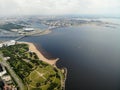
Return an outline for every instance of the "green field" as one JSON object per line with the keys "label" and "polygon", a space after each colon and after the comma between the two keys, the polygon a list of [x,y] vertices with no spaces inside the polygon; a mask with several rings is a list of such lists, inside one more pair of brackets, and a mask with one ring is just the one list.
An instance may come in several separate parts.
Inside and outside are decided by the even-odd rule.
{"label": "green field", "polygon": [[64,76],[60,69],[59,69],[56,67],[54,67],[38,59],[38,56],[33,52],[29,52],[29,50],[28,45],[24,44],[17,44],[17,45],[6,47],[4,47],[1,49],[0,50],[3,53],[4,57],[8,56],[11,58],[8,61],[11,66],[16,73],[22,81],[27,89],[24,90],[62,90],[62,86],[61,83],[64,78],[62,77]]}
{"label": "green field", "polygon": [[[59,83],[60,86],[60,80],[57,81],[59,82],[56,82],[57,80],[56,76],[54,76],[50,78],[50,75],[53,75],[57,73],[54,71],[52,71],[52,68],[53,67],[49,66],[48,65],[49,70],[46,68],[44,68],[44,69],[39,67],[33,71],[32,71],[28,77],[26,77],[26,81],[27,80],[29,84],[28,83],[29,90],[41,90],[39,89],[43,90],[47,90],[50,86],[50,83]],[[50,70],[51,68],[51,71],[48,71]],[[56,90],[58,90],[57,88]]]}

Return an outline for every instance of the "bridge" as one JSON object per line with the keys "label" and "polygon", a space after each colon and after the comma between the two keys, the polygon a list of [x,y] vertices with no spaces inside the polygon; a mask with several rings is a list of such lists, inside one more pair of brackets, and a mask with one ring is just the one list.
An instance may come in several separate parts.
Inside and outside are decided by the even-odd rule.
{"label": "bridge", "polygon": [[19,37],[13,40],[17,41],[27,36],[25,35],[23,35]]}
{"label": "bridge", "polygon": [[22,35],[19,37],[13,40],[17,41],[24,38],[25,37],[36,35],[39,34],[37,35],[42,35],[47,34],[51,31],[48,29],[49,30],[38,31],[30,33],[23,35]]}
{"label": "bridge", "polygon": [[22,39],[26,37],[33,36],[35,36],[47,34],[51,32],[51,30],[47,29],[48,30],[38,31],[30,32],[26,34],[22,35],[12,35],[14,36],[10,35],[3,35],[1,36],[0,34],[0,38],[16,38],[13,40],[17,41]]}

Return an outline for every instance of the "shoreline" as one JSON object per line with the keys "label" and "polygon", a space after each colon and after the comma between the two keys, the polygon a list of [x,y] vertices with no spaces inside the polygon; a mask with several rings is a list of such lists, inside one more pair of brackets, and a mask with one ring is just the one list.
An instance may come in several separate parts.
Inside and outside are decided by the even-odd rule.
{"label": "shoreline", "polygon": [[66,86],[66,82],[68,71],[66,67],[64,67],[62,68],[63,72],[61,73],[63,73],[65,78],[64,77],[63,83],[64,81],[63,86],[63,90],[65,90]]}
{"label": "shoreline", "polygon": [[[58,70],[55,72],[59,74],[58,75],[60,79],[61,84],[60,85],[61,90],[65,90],[65,84],[67,72],[67,68],[59,69],[56,65],[57,60],[58,62],[58,58],[56,59],[47,59],[41,52],[41,51],[36,48],[35,44],[30,42],[26,42],[22,41],[23,42],[16,42],[16,44],[19,44],[17,45],[21,44],[25,45],[24,44],[29,45],[27,47],[30,49],[27,49],[27,52],[32,52],[36,53],[37,57],[38,55],[39,60],[40,60],[47,63],[47,64],[52,65],[50,66],[54,69],[52,70]],[[7,66],[8,66],[8,65],[7,64]],[[18,83],[19,83],[19,82],[18,81]],[[21,83],[22,83],[22,82],[21,81]],[[21,85],[20,84],[20,86],[21,86]]]}
{"label": "shoreline", "polygon": [[[53,59],[49,59],[44,56],[41,51],[37,49],[34,43],[29,42],[25,42],[21,41],[23,42],[17,42],[17,44],[27,44],[29,46],[29,50],[36,53],[39,59],[40,60],[49,64],[53,66],[54,67],[58,68],[59,69],[56,64],[59,59],[60,58]],[[64,76],[64,80],[62,77],[61,79],[61,83],[63,90],[65,90],[66,86],[66,82],[67,76],[68,71],[67,68],[64,67],[60,69],[63,70],[62,72]]]}
{"label": "shoreline", "polygon": [[29,46],[29,50],[36,53],[38,57],[40,60],[45,62],[51,65],[56,67],[56,64],[59,59],[60,58],[53,59],[49,59],[44,56],[41,51],[36,48],[35,44],[34,44],[30,42],[17,42],[17,44],[19,44],[23,43],[28,45]]}

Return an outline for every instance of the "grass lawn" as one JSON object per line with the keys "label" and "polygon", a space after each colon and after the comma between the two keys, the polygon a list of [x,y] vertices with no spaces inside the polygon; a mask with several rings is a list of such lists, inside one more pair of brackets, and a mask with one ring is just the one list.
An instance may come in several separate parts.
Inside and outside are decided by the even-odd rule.
{"label": "grass lawn", "polygon": [[[53,75],[57,72],[54,71],[52,66],[48,66],[45,68],[41,68],[39,67],[33,71],[32,71],[28,77],[26,77],[26,81],[27,80],[29,84],[28,83],[29,90],[48,90],[46,89],[50,86],[49,79],[48,81],[49,77],[51,81],[58,83],[60,83],[60,80],[55,78],[57,77],[55,76],[50,78],[50,77],[48,76]],[[37,87],[36,84],[39,83],[41,84]],[[48,83],[45,83],[46,82]]]}
{"label": "grass lawn", "polygon": [[[43,68],[38,67],[33,71],[32,71],[28,77],[26,77],[27,82],[28,80],[28,85],[29,89],[27,90],[46,90],[50,87],[50,83],[53,82],[53,83],[57,83],[59,87],[61,84],[61,83],[60,79],[56,77],[56,72],[54,71],[52,66],[48,65],[47,67]],[[52,76],[50,78],[50,75],[54,75]],[[39,85],[37,87],[37,84],[41,84]]]}
{"label": "grass lawn", "polygon": [[0,58],[0,62],[2,62],[2,58]]}
{"label": "grass lawn", "polygon": [[[10,60],[8,61],[13,68],[13,69],[16,73],[21,79],[26,87],[28,87],[28,90],[61,90],[61,77],[62,73],[61,70],[54,67],[44,62],[39,60],[35,53],[32,53],[28,51],[29,49],[28,50],[28,45],[23,44],[19,44],[19,45],[12,46],[4,48],[1,49],[3,54],[5,55],[3,56],[9,56],[10,58]],[[2,60],[0,57],[0,61]]]}

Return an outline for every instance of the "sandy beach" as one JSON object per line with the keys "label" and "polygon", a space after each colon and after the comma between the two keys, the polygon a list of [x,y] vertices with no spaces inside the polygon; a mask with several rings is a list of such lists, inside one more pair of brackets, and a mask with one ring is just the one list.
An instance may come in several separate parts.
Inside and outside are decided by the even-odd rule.
{"label": "sandy beach", "polygon": [[41,52],[41,51],[38,50],[33,43],[27,42],[18,42],[18,44],[22,43],[30,45],[29,46],[29,50],[36,53],[40,60],[41,60],[51,65],[56,66],[56,62],[58,61],[58,57],[57,59],[48,59],[45,57],[44,56]]}

